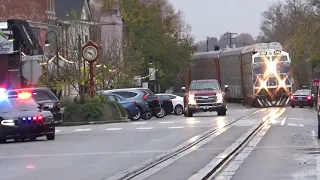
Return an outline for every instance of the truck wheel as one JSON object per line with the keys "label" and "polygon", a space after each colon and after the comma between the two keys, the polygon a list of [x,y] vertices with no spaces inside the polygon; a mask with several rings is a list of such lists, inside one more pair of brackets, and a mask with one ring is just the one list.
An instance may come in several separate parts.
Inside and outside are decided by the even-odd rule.
{"label": "truck wheel", "polygon": [[226,114],[226,109],[221,109],[223,110],[218,110],[217,112],[218,116],[225,116]]}
{"label": "truck wheel", "polygon": [[193,117],[193,113],[192,113],[187,109],[189,108],[186,108],[184,114],[185,117]]}

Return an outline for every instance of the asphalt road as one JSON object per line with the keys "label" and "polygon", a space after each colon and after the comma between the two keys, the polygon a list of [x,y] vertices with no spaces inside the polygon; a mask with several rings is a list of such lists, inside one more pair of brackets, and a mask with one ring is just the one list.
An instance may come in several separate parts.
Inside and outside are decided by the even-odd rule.
{"label": "asphalt road", "polygon": [[[212,128],[220,128],[237,117],[248,114],[257,109],[246,109],[238,105],[230,104],[226,117],[219,117],[214,113],[199,114],[191,118],[186,118],[182,116],[168,116],[162,119],[155,119],[144,121],[97,125],[66,127],[57,127],[56,141],[47,141],[42,138],[35,142],[9,143],[0,146],[0,180],[10,180],[30,179],[35,180],[54,180],[58,179],[79,180],[100,180],[105,179],[157,155],[167,152],[173,148],[184,143],[191,142],[194,137]],[[281,164],[279,159],[276,152],[283,156],[287,156],[288,161],[294,161],[294,156],[286,152],[292,149],[298,149],[299,143],[306,147],[315,147],[315,142],[311,132],[315,129],[315,115],[313,111],[306,109],[289,109],[277,120],[260,142],[266,145],[259,147],[253,151],[234,175],[226,178],[243,179],[257,179],[257,177],[271,177],[267,174],[278,175],[273,170],[280,173],[281,168],[287,170]],[[189,178],[227,148],[252,126],[260,122],[263,117],[275,109],[269,108],[238,121],[220,134],[200,144],[181,155],[141,177],[148,179],[171,179],[176,180]],[[280,151],[271,148],[272,143],[286,146]],[[312,172],[316,172],[316,167],[310,165],[308,167]],[[252,173],[252,169],[256,169],[262,173]],[[298,118],[308,117],[309,121]],[[267,157],[265,151],[271,152]],[[273,165],[277,168],[266,168]],[[302,163],[298,168],[306,165]],[[293,168],[292,172],[299,172]],[[280,119],[288,117],[285,121]],[[312,158],[315,155],[307,155]],[[258,166],[264,164],[262,168]],[[278,177],[283,177],[279,173]],[[304,156],[300,157],[305,160]]]}

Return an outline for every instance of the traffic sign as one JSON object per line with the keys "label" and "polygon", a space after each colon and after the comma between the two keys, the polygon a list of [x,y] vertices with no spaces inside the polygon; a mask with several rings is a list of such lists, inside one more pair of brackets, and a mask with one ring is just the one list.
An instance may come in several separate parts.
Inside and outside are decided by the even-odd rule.
{"label": "traffic sign", "polygon": [[22,68],[22,75],[27,79],[28,83],[32,84],[36,84],[38,80],[42,74],[43,73],[42,68],[38,62],[36,61],[30,60],[25,63]]}
{"label": "traffic sign", "polygon": [[31,56],[22,56],[21,60],[24,61],[32,61],[41,60],[43,57],[43,55],[35,55]]}

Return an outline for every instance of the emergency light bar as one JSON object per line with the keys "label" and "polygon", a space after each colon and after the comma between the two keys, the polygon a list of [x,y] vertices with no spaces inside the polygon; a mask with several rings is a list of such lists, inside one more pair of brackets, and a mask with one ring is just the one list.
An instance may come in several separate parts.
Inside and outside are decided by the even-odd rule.
{"label": "emergency light bar", "polygon": [[18,94],[18,99],[22,99],[20,100],[26,99],[30,99],[32,95],[30,92],[22,92]]}
{"label": "emergency light bar", "polygon": [[6,89],[4,88],[0,88],[0,101],[8,99],[8,94],[7,96]]}

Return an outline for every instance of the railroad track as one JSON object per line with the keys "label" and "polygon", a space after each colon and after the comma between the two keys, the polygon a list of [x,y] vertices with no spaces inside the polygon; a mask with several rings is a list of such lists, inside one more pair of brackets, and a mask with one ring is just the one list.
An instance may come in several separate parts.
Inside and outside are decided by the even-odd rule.
{"label": "railroad track", "polygon": [[[169,152],[165,153],[155,157],[148,161],[138,165],[134,166],[131,168],[106,179],[107,180],[126,180],[133,179],[160,164],[173,158],[194,147],[201,142],[218,133],[229,127],[233,124],[242,119],[265,110],[265,109],[260,109],[251,113],[237,118],[224,125],[223,127],[217,128],[209,131],[196,138],[192,138],[192,142],[189,143],[180,147],[179,146],[173,149]],[[219,171],[238,153],[250,140],[268,120],[274,116],[274,113],[269,113],[258,126],[258,127],[254,129],[254,132],[250,133],[248,137],[233,151],[226,157],[215,167],[204,175],[197,175],[189,179],[207,179],[216,176]],[[283,108],[279,108],[272,112],[279,113]]]}

